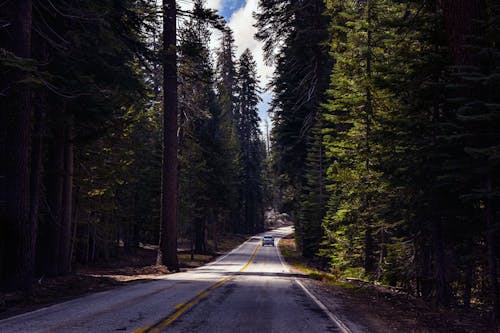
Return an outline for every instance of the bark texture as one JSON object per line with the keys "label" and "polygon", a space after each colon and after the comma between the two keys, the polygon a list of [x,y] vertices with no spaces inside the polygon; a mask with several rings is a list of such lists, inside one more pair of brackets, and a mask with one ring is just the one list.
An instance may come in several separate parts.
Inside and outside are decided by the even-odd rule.
{"label": "bark texture", "polygon": [[486,9],[486,0],[441,0],[441,5],[443,12],[448,41],[449,52],[452,60],[455,65],[470,65],[475,63],[476,54],[467,48],[468,39],[471,34],[476,33],[481,29],[479,21],[484,16]]}
{"label": "bark texture", "polygon": [[[6,226],[5,231],[6,249],[10,249],[4,261],[4,274],[6,285],[13,288],[21,288],[27,291],[31,291],[31,282],[33,277],[35,230],[35,226],[30,218],[30,154],[32,113],[33,106],[31,89],[21,81],[29,79],[29,74],[21,69],[13,70],[8,91],[15,102],[7,116],[6,147],[6,199],[5,220]],[[13,38],[11,49],[16,56],[23,59],[30,59],[31,52],[32,0],[19,0],[14,3],[12,21],[12,34]]]}
{"label": "bark texture", "polygon": [[162,184],[160,235],[159,248],[157,262],[165,265],[171,270],[177,271],[179,269],[178,265],[177,250],[177,183],[178,169],[177,148],[178,144],[177,133],[178,129],[177,118],[177,87],[176,24],[176,4],[175,0],[163,0],[163,43],[164,47],[163,62],[163,79],[164,83],[163,88],[164,94],[163,105],[164,109],[163,128],[163,151]]}

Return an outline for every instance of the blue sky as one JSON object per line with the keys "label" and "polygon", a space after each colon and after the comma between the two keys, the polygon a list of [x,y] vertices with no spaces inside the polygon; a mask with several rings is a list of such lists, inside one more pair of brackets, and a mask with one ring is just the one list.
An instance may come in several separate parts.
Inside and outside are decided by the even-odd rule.
{"label": "blue sky", "polygon": [[[255,21],[252,14],[257,8],[258,0],[211,0],[218,3],[218,8],[219,12],[226,20],[234,33],[235,43],[237,50],[237,57],[246,47],[251,50],[257,63],[257,70],[261,84],[261,88],[267,87],[273,69],[265,65],[263,59],[262,44],[253,38],[256,31],[254,25]],[[260,130],[264,131],[264,121],[269,119],[268,113],[269,105],[273,95],[266,91],[261,94],[262,102],[258,104],[259,111],[259,115],[262,121]]]}
{"label": "blue sky", "polygon": [[[259,78],[261,88],[265,88],[268,84],[273,74],[274,68],[266,65],[263,56],[262,43],[254,39],[256,28],[254,27],[255,21],[253,14],[258,8],[258,4],[259,0],[206,0],[206,6],[218,10],[221,15],[225,18],[229,26],[232,30],[235,41],[236,57],[238,58],[243,51],[248,48],[252,53],[257,64],[257,71]],[[269,108],[269,103],[272,98],[272,92],[266,91],[260,94],[263,101],[258,105],[259,111],[259,115],[262,120],[261,129],[264,130],[264,121],[269,119],[267,111]],[[211,47],[216,49],[219,45],[219,38],[217,31],[214,30],[211,42]],[[180,6],[185,10],[191,9],[193,2],[189,0],[179,2]]]}
{"label": "blue sky", "polygon": [[233,13],[237,10],[241,8],[246,4],[246,0],[222,0],[221,4],[221,8],[219,11],[222,16],[228,21]]}
{"label": "blue sky", "polygon": [[268,92],[261,94],[262,102],[260,102],[258,106],[259,110],[259,115],[261,119],[262,123],[261,126],[261,130],[263,131],[265,120],[268,120],[271,126],[271,122],[268,113],[269,105],[271,101],[272,97],[272,94]]}

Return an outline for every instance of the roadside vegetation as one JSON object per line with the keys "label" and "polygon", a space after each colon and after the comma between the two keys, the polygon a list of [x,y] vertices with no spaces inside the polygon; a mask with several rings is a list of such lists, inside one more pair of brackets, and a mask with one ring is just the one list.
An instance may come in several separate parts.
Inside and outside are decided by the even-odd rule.
{"label": "roadside vegetation", "polygon": [[342,0],[280,1],[262,0],[257,16],[258,38],[264,42],[267,59],[277,65],[273,82],[272,121],[270,164],[274,175],[274,201],[278,210],[288,212],[295,224],[297,247],[304,257],[323,263],[325,270],[339,277],[347,276],[392,287],[429,302],[447,307],[484,310],[489,313],[487,321],[494,327],[500,319],[499,252],[500,117],[500,51],[499,47],[500,9],[497,1],[485,0],[400,1],[388,0],[346,1]]}
{"label": "roadside vegetation", "polygon": [[[94,292],[102,291],[134,283],[139,283],[156,279],[171,273],[165,266],[156,264],[157,245],[146,245],[136,250],[134,254],[122,252],[115,259],[110,261],[76,265],[72,274],[57,277],[43,276],[35,280],[31,297],[26,297],[22,291],[0,291],[0,319],[71,299]],[[189,242],[181,243],[178,255],[180,270],[183,271],[201,266],[210,262],[233,249],[248,239],[249,235],[239,234],[232,234],[226,236],[218,245],[218,251],[210,254],[197,254],[190,251],[189,247],[185,247]]]}
{"label": "roadside vegetation", "polygon": [[343,320],[353,320],[360,325],[365,331],[373,333],[396,332],[417,332],[421,333],[438,332],[467,332],[490,333],[492,329],[488,323],[488,312],[483,309],[477,309],[472,310],[457,306],[450,308],[439,306],[387,285],[383,285],[354,277],[346,273],[333,272],[329,271],[316,260],[304,257],[295,244],[295,238],[292,236],[280,240],[279,248],[285,260],[290,267],[293,273],[303,274],[308,277],[308,285],[329,309]]}
{"label": "roadside vegetation", "polygon": [[[385,289],[455,313],[482,313],[475,318],[497,330],[500,318],[500,6],[496,0],[258,0],[255,38],[264,44],[264,60],[276,68],[268,88],[260,86],[255,57],[248,49],[236,51],[234,36],[226,21],[201,0],[192,0],[193,10],[181,11],[176,0],[98,0],[80,1],[6,0],[0,3],[0,291],[33,300],[38,290],[59,279],[78,284],[78,272],[109,267],[114,275],[126,266],[135,271],[135,259],[154,274],[170,272],[201,264],[232,245],[233,235],[264,231],[266,210],[277,220],[294,221],[296,253],[288,239],[283,243],[288,260],[318,280]],[[262,88],[272,92],[270,134],[262,135],[258,110]],[[219,40],[215,50],[210,47],[215,35]],[[0,307],[9,307],[6,297]]]}
{"label": "roadside vegetation", "polygon": [[[229,246],[234,234],[254,233],[263,229],[264,193],[262,170],[266,153],[260,130],[257,110],[259,86],[253,55],[243,49],[237,58],[232,32],[215,12],[204,7],[203,1],[195,0],[192,12],[179,12],[179,30],[168,30],[172,23],[176,26],[175,1],[165,1],[165,7],[156,1],[143,0],[70,2],[66,1],[8,0],[0,4],[0,97],[2,108],[0,123],[0,150],[3,160],[0,166],[0,291],[22,290],[28,298],[38,286],[53,278],[74,274],[81,267],[106,265],[137,257],[146,244],[152,244],[157,254],[156,263],[174,272],[192,264],[192,257],[202,263]],[[208,46],[212,37],[220,40],[215,50]],[[168,15],[161,15],[163,10],[175,10]]]}

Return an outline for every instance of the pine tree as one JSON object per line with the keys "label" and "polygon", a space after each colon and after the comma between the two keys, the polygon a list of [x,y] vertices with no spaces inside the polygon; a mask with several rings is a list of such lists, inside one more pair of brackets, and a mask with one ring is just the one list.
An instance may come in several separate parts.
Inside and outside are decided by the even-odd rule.
{"label": "pine tree", "polygon": [[306,183],[304,187],[303,195],[301,201],[301,212],[300,217],[296,225],[296,235],[299,237],[295,240],[301,246],[304,257],[313,257],[317,255],[323,238],[322,222],[326,212],[327,203],[326,180],[326,167],[328,164],[325,155],[323,143],[323,133],[322,135],[323,123],[322,117],[319,113],[315,124],[311,131],[310,139],[308,143],[308,147]]}
{"label": "pine tree", "polygon": [[[484,1],[476,1],[464,2],[458,1],[453,3],[447,2],[442,3],[446,26],[449,34],[449,47],[452,63],[447,91],[447,106],[451,114],[448,118],[449,125],[444,135],[447,140],[460,146],[461,150],[456,154],[448,156],[446,174],[457,191],[463,206],[467,209],[461,215],[466,222],[461,227],[462,231],[454,240],[467,267],[466,277],[469,282],[466,288],[464,303],[469,304],[473,285],[472,276],[475,264],[474,259],[470,254],[475,246],[483,249],[485,259],[484,270],[488,272],[489,296],[487,300],[492,306],[494,323],[500,316],[500,297],[498,281],[497,252],[495,245],[499,235],[495,230],[495,208],[498,204],[498,196],[496,188],[498,180],[498,150],[497,143],[499,139],[498,122],[499,98],[496,92],[499,88],[498,79],[500,55],[498,47],[498,23],[499,7],[492,2]],[[476,262],[482,261],[477,257]]]}
{"label": "pine tree", "polygon": [[[18,263],[26,263],[31,272],[25,271],[24,288],[29,289],[36,259],[37,273],[51,275],[64,274],[70,272],[74,245],[73,238],[77,209],[74,205],[84,194],[74,191],[75,177],[81,177],[75,168],[83,150],[88,149],[89,138],[101,136],[111,123],[119,118],[118,114],[140,100],[144,93],[143,87],[137,71],[137,59],[148,56],[141,39],[144,26],[143,19],[148,9],[142,1],[126,1],[119,3],[105,3],[94,1],[78,4],[54,1],[51,8],[35,3],[37,10],[33,12],[33,45],[32,60],[27,61],[30,87],[18,91],[32,91],[32,97],[37,103],[33,113],[29,115],[35,130],[31,138],[29,164],[23,170],[30,172],[30,209],[26,210],[30,220],[24,227],[33,227],[32,238],[37,240],[35,257],[35,242],[31,242],[32,251],[21,255]],[[19,66],[8,57],[2,59],[2,66],[10,70]],[[26,15],[32,13],[23,9]],[[26,250],[30,247],[22,245]],[[42,186],[42,181],[48,184]]]}
{"label": "pine tree", "polygon": [[219,123],[219,129],[221,138],[221,156],[223,160],[221,162],[224,167],[224,173],[219,181],[221,187],[225,189],[225,193],[222,206],[224,212],[222,231],[235,231],[236,225],[235,221],[241,220],[241,209],[239,193],[240,183],[239,177],[240,169],[240,148],[239,139],[236,126],[236,110],[235,106],[236,100],[236,70],[234,45],[234,41],[231,30],[228,26],[223,32],[221,40],[221,45],[217,54],[216,80],[217,96],[218,102],[221,108]]}
{"label": "pine tree", "polygon": [[[181,181],[180,208],[183,226],[194,245],[194,252],[199,253],[207,253],[207,218],[210,207],[209,178],[212,171],[207,158],[210,141],[206,139],[207,131],[207,124],[212,121],[211,105],[213,76],[209,56],[208,43],[210,36],[207,23],[195,17],[186,22],[180,31],[180,41],[179,73],[180,83],[179,92],[180,100],[179,109],[181,116],[181,139],[180,152],[181,160],[179,177]],[[201,2],[197,2],[195,6],[202,6]]]}
{"label": "pine tree", "polygon": [[420,222],[430,218],[427,197],[418,195],[423,191],[429,191],[429,183],[424,180],[431,170],[425,167],[432,143],[433,123],[428,121],[433,105],[432,92],[439,87],[427,81],[433,74],[443,70],[444,66],[427,31],[432,31],[432,10],[428,7],[421,8],[416,4],[401,5],[388,1],[371,1],[356,5],[348,2],[330,3],[329,8],[332,18],[332,45],[336,62],[332,77],[331,101],[326,105],[325,119],[329,124],[324,132],[327,154],[333,161],[328,170],[330,196],[329,211],[325,219],[326,239],[324,253],[330,252],[333,263],[338,269],[363,269],[364,273],[373,278],[407,285],[415,278],[414,267],[408,266],[408,260],[397,258],[412,257],[412,248],[408,246],[412,233],[431,232]]}
{"label": "pine tree", "polygon": [[[0,248],[4,250],[0,263],[3,282],[12,288],[21,288],[31,293],[31,281],[33,277],[36,233],[36,225],[30,217],[30,161],[31,133],[33,105],[32,87],[26,83],[32,80],[30,71],[26,69],[25,64],[32,56],[32,46],[33,4],[31,0],[4,3],[6,25],[7,29],[3,28],[1,40],[5,42],[2,56],[6,57],[19,65],[6,68],[2,68],[2,82],[2,97],[6,95],[8,103],[4,103],[8,108],[6,114],[2,116],[2,155],[6,157],[5,172],[5,178],[2,190],[5,194],[5,209],[1,210],[2,238]],[[7,252],[14,253],[6,256]]]}
{"label": "pine tree", "polygon": [[303,202],[302,198],[306,192],[307,152],[308,139],[321,103],[324,102],[324,93],[328,85],[328,78],[331,70],[332,60],[328,53],[326,42],[328,38],[328,18],[323,15],[325,4],[320,0],[312,1],[260,1],[258,13],[256,15],[258,32],[255,36],[264,42],[264,50],[267,61],[272,62],[276,65],[275,77],[271,83],[274,94],[271,111],[273,126],[271,137],[273,169],[276,176],[280,206],[275,208],[290,213],[295,221],[299,239],[302,228],[299,224],[306,225],[311,221],[298,221]]}
{"label": "pine tree", "polygon": [[257,106],[260,100],[258,94],[259,90],[256,69],[256,64],[249,50],[247,48],[241,55],[238,62],[238,67],[236,93],[236,110],[235,117],[241,152],[240,159],[241,171],[240,176],[241,188],[240,188],[243,219],[243,223],[238,229],[248,233],[252,233],[263,229],[263,210],[262,175],[263,145],[259,125],[260,117],[259,119]]}

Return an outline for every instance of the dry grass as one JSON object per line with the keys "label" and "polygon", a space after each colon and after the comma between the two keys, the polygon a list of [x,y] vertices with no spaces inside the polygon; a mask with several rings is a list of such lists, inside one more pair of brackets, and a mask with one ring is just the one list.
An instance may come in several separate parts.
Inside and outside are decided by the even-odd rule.
{"label": "dry grass", "polygon": [[279,243],[280,250],[282,254],[287,262],[292,268],[297,270],[302,273],[307,275],[311,278],[327,283],[334,284],[340,283],[337,276],[328,272],[324,271],[318,269],[314,263],[310,260],[303,257],[297,250],[295,243],[295,239],[291,238],[282,238]]}

